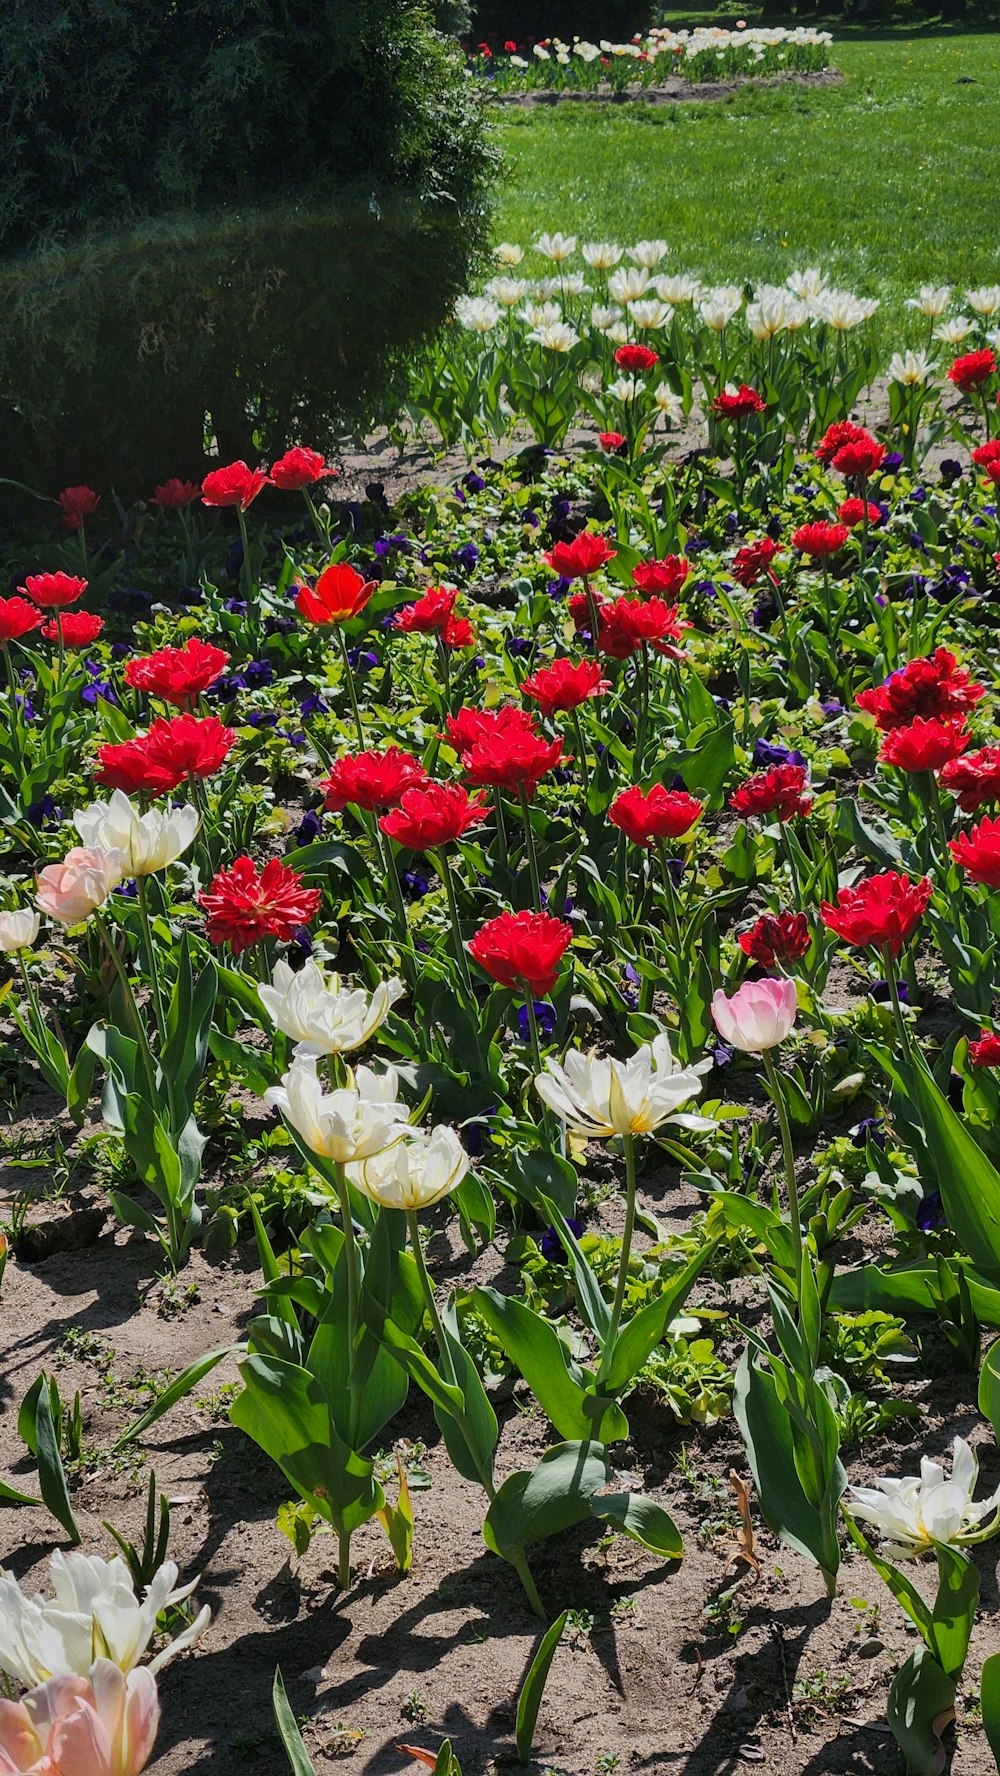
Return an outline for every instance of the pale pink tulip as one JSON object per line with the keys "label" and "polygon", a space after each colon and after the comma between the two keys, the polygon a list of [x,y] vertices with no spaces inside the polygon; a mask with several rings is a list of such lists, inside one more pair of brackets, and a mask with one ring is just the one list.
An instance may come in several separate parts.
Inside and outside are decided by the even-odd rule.
{"label": "pale pink tulip", "polygon": [[745,1053],[760,1053],[783,1042],[794,1027],[797,1009],[797,995],[794,980],[769,978],[758,981],[747,981],[729,999],[721,989],[712,998],[712,1015],[723,1042]]}
{"label": "pale pink tulip", "polygon": [[72,848],[62,863],[49,865],[40,872],[37,883],[36,904],[41,912],[67,926],[81,923],[103,904],[123,876],[119,850]]}
{"label": "pale pink tulip", "polygon": [[89,1677],[69,1676],[54,1677],[16,1702],[0,1698],[0,1776],[138,1776],[150,1759],[160,1719],[156,1680],[146,1668],[137,1668],[126,1675],[109,1660],[99,1659],[91,1666]]}

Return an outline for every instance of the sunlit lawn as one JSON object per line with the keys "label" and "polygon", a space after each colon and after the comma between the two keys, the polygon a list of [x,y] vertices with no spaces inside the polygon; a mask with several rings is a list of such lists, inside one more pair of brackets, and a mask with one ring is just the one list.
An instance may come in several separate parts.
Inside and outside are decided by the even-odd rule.
{"label": "sunlit lawn", "polygon": [[834,59],[846,78],[840,87],[748,90],[727,101],[655,107],[576,104],[504,113],[499,128],[509,170],[497,221],[499,237],[529,242],[544,228],[626,240],[661,235],[671,244],[670,269],[688,269],[714,280],[783,279],[794,269],[821,263],[837,283],[901,299],[924,281],[964,284],[1000,281],[995,151],[1000,115],[1000,33],[845,41],[835,45]]}

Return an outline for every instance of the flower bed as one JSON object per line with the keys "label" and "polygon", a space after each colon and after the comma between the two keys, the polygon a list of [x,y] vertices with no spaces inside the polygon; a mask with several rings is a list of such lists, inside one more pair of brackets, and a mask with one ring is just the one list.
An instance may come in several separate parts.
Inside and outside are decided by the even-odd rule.
{"label": "flower bed", "polygon": [[[1000,1406],[992,1332],[1000,1323],[998,656],[1000,377],[990,332],[1000,290],[966,293],[970,330],[954,357],[942,291],[919,294],[925,356],[899,360],[873,430],[855,409],[874,372],[864,304],[806,274],[785,292],[650,292],[663,256],[654,242],[607,266],[623,315],[580,331],[589,292],[567,290],[568,243],[548,239],[561,314],[490,322],[450,336],[438,379],[465,373],[528,420],[542,442],[387,502],[376,482],[353,499],[317,450],[166,482],[128,513],[104,489],[64,488],[46,521],[9,542],[0,623],[5,663],[3,949],[10,1164],[37,1163],[42,1187],[12,1199],[4,1293],[19,1377],[0,1429],[7,1521],[112,1554],[105,1518],[124,1543],[121,1566],[55,1561],[56,1608],[41,1573],[0,1578],[0,1745],[16,1770],[97,1740],[108,1772],[139,1772],[151,1752],[159,1708],[173,1725],[164,1770],[190,1768],[179,1721],[239,1752],[211,1648],[225,1647],[258,1727],[279,1661],[274,1717],[300,1771],[307,1680],[331,1658],[328,1602],[361,1663],[385,1631],[401,1674],[391,1707],[361,1680],[334,1734],[411,1735],[447,1776],[497,1740],[580,1761],[594,1750],[589,1716],[561,1710],[591,1599],[626,1633],[627,1575],[640,1576],[656,1639],[620,1751],[660,1735],[646,1686],[675,1712],[691,1689],[691,1663],[757,1632],[770,1663],[752,1700],[777,1761],[790,1719],[829,1742],[822,1768],[853,1768],[829,1718],[831,1645],[790,1675],[770,1623],[827,1595],[846,1665],[857,1612],[893,1661],[844,1672],[853,1712],[896,1733],[916,1774],[937,1772],[967,1687],[978,1680],[991,1739],[998,1676],[975,1608],[998,1512]],[[212,1625],[167,1556],[176,1530],[129,1464],[174,1462],[170,1428],[196,1409],[216,1428],[192,1458],[201,1502]],[[460,1579],[480,1606],[456,1716],[454,1678],[408,1693],[432,1611],[451,1606]],[[64,1222],[59,1167],[69,1167],[107,1238],[34,1268],[26,1221]],[[160,1340],[137,1397],[114,1378],[154,1272]],[[65,1342],[47,1286],[93,1305],[116,1344]],[[668,432],[698,400],[707,437],[678,462]],[[567,425],[581,407],[607,431],[561,455]],[[287,1585],[302,1616],[290,1641],[273,1621]],[[699,1724],[735,1758],[748,1729]],[[964,1708],[962,1745],[985,1756],[982,1731]],[[901,1563],[924,1556],[929,1575],[912,1587]],[[171,1643],[144,1665],[158,1623]]]}
{"label": "flower bed", "polygon": [[731,30],[720,27],[675,31],[663,27],[625,43],[547,40],[519,45],[510,40],[501,47],[482,43],[468,48],[469,70],[502,94],[545,91],[595,93],[604,86],[614,91],[649,88],[678,77],[694,83],[786,73],[818,72],[829,66],[830,33],[806,27],[738,28]]}

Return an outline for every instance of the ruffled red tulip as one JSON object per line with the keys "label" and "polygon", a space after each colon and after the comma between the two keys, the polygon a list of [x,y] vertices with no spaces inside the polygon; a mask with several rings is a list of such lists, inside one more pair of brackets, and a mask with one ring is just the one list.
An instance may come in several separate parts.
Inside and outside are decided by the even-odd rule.
{"label": "ruffled red tulip", "polygon": [[442,586],[429,587],[419,599],[398,611],[393,618],[393,627],[404,633],[430,634],[443,631],[453,612],[458,595],[457,588]]}
{"label": "ruffled red tulip", "polygon": [[985,474],[986,482],[993,487],[1000,487],[1000,460],[994,460],[985,465]]}
{"label": "ruffled red tulip", "polygon": [[235,730],[225,726],[215,715],[201,718],[183,713],[168,719],[160,717],[151,726],[145,740],[147,755],[152,759],[179,772],[181,780],[192,777],[204,779],[219,770],[228,756],[236,739]]}
{"label": "ruffled red tulip", "polygon": [[334,763],[329,776],[318,785],[325,798],[325,807],[331,812],[340,812],[350,803],[368,811],[380,811],[397,806],[404,792],[427,782],[427,775],[422,763],[410,753],[395,747],[382,751],[367,751],[343,756]]}
{"label": "ruffled red tulip", "polygon": [[504,705],[494,710],[478,710],[466,706],[460,709],[457,715],[446,717],[447,738],[460,756],[464,757],[482,740],[516,731],[532,734],[536,733],[533,715],[519,706]]}
{"label": "ruffled red tulip", "polygon": [[994,353],[991,349],[985,348],[956,358],[947,373],[947,377],[962,393],[969,393],[979,389],[997,370],[997,361]]}
{"label": "ruffled red tulip", "polygon": [[303,617],[318,625],[331,625],[343,623],[358,615],[369,601],[378,582],[365,580],[357,570],[345,563],[335,563],[326,568],[313,587],[300,587],[295,598],[296,607]]}
{"label": "ruffled red tulip", "polygon": [[662,785],[655,785],[646,793],[638,786],[634,786],[618,795],[611,804],[608,813],[608,819],[636,844],[648,847],[662,840],[676,840],[689,834],[703,812],[703,803],[685,792],[668,790]]}
{"label": "ruffled red tulip", "polygon": [[736,553],[731,568],[732,573],[737,582],[746,589],[753,587],[768,571],[775,557],[780,553],[782,545],[777,541],[765,536],[742,547]]}
{"label": "ruffled red tulip", "polygon": [[592,575],[605,565],[617,552],[606,538],[588,530],[582,530],[570,543],[559,542],[543,557],[552,570],[561,577],[570,580]]}
{"label": "ruffled red tulip", "polygon": [[886,453],[885,447],[868,434],[841,445],[832,458],[831,467],[848,479],[868,480],[878,469],[884,460]]}
{"label": "ruffled red tulip", "polygon": [[769,970],[781,965],[792,965],[803,957],[810,946],[811,936],[807,919],[804,913],[783,912],[776,915],[763,914],[750,929],[740,934],[738,940],[741,948],[752,961]]}
{"label": "ruffled red tulip", "polygon": [[450,651],[459,651],[474,645],[476,638],[475,631],[470,621],[466,618],[452,615],[447,620],[441,632],[442,644]]}
{"label": "ruffled red tulip", "polygon": [[100,496],[92,489],[85,485],[64,488],[57,498],[57,502],[61,510],[62,522],[67,529],[74,530],[79,529],[85,519],[93,514],[100,503]]}
{"label": "ruffled red tulip", "polygon": [[478,740],[463,756],[463,766],[470,782],[477,787],[493,787],[532,798],[542,777],[558,765],[562,757],[562,741],[558,738],[549,743],[529,729],[510,728]]}
{"label": "ruffled red tulip", "polygon": [[610,687],[610,681],[604,678],[599,664],[591,659],[575,663],[567,659],[559,659],[548,668],[541,668],[531,677],[522,682],[520,688],[523,695],[538,704],[543,715],[550,717],[559,712],[569,712],[579,707],[589,699],[603,695]]}
{"label": "ruffled red tulip", "polygon": [[813,559],[822,560],[830,559],[840,552],[849,539],[850,532],[846,524],[817,521],[799,527],[792,535],[792,546]]}
{"label": "ruffled red tulip", "polygon": [[518,913],[506,912],[484,924],[467,947],[474,959],[490,977],[502,985],[533,999],[547,995],[554,987],[558,978],[559,965],[573,937],[572,927],[546,913],[523,911]]}
{"label": "ruffled red tulip", "polygon": [[186,711],[192,709],[199,694],[208,688],[222,673],[230,658],[227,652],[196,637],[190,637],[182,648],[163,648],[147,656],[127,661],[124,670],[125,681],[130,687],[141,690]]}
{"label": "ruffled red tulip", "polygon": [[668,644],[680,642],[689,623],[679,618],[676,605],[668,605],[660,598],[645,599],[621,597],[599,605],[598,649],[612,658],[625,659],[633,655],[644,642],[673,658],[683,658],[682,650]]}
{"label": "ruffled red tulip", "polygon": [[959,756],[969,744],[969,737],[961,722],[918,718],[908,725],[894,728],[886,734],[879,754],[881,762],[906,772],[936,771]]}
{"label": "ruffled red tulip", "polygon": [[757,391],[744,383],[734,390],[726,389],[711,401],[711,410],[721,417],[736,419],[764,411],[767,404]]}
{"label": "ruffled red tulip", "polygon": [[971,459],[973,463],[985,467],[1000,460],[1000,438],[990,440],[984,444],[975,448],[971,452]]}
{"label": "ruffled red tulip", "polygon": [[41,614],[36,605],[21,597],[15,596],[8,598],[0,598],[0,646],[4,646],[12,640],[16,640],[39,627],[43,620]]}
{"label": "ruffled red tulip", "polygon": [[269,482],[267,474],[260,468],[251,470],[244,461],[240,460],[208,473],[202,483],[201,496],[204,504],[211,507],[229,507],[238,506],[244,512]]}
{"label": "ruffled red tulip", "polygon": [[104,628],[104,620],[94,613],[66,611],[58,620],[50,619],[42,625],[41,634],[47,641],[56,642],[61,638],[65,648],[80,648],[89,646],[99,637]]}
{"label": "ruffled red tulip", "polygon": [[730,806],[744,818],[776,814],[783,824],[798,815],[807,815],[812,805],[812,798],[807,795],[807,773],[805,767],[789,764],[775,766],[752,776],[730,796]]}
{"label": "ruffled red tulip", "polygon": [[183,773],[171,762],[149,758],[146,736],[138,736],[128,742],[102,745],[99,749],[95,780],[108,789],[123,791],[126,795],[145,794],[156,796],[171,793],[184,781]]}
{"label": "ruffled red tulip", "polygon": [[659,594],[674,600],[690,576],[690,564],[685,557],[670,555],[662,559],[640,562],[633,568],[631,577],[636,588],[644,594]]}
{"label": "ruffled red tulip", "polygon": [[910,724],[917,716],[944,718],[964,715],[985,695],[984,688],[973,683],[967,670],[958,668],[956,656],[945,648],[938,648],[931,656],[911,661],[888,677],[884,684],[861,692],[856,699],[858,706],[873,716],[882,731]]}
{"label": "ruffled red tulip", "polygon": [[624,344],[615,351],[615,363],[626,372],[646,371],[654,367],[659,362],[659,356],[653,349],[640,344]]}
{"label": "ruffled red tulip", "polygon": [[840,448],[849,443],[862,442],[871,436],[866,429],[853,421],[840,421],[829,426],[814,453],[818,460],[828,467]]}
{"label": "ruffled red tulip", "polygon": [[991,887],[1000,887],[1000,819],[986,817],[966,833],[949,842],[949,848],[957,864],[976,882]]}
{"label": "ruffled red tulip", "polygon": [[946,763],[941,772],[940,783],[956,796],[958,805],[965,813],[975,812],[984,805],[1000,799],[1000,746],[987,746],[977,751],[964,754]]}
{"label": "ruffled red tulip", "polygon": [[177,511],[185,508],[198,498],[202,490],[199,484],[173,477],[157,487],[150,503],[164,511]]}
{"label": "ruffled red tulip", "polygon": [[598,433],[598,442],[601,449],[606,455],[616,455],[622,453],[626,447],[627,441],[623,434],[612,431]]}
{"label": "ruffled red tulip", "polygon": [[77,601],[87,589],[87,580],[59,572],[27,576],[21,589],[35,604],[45,608],[61,608]]}
{"label": "ruffled red tulip", "polygon": [[984,1029],[979,1040],[970,1042],[968,1048],[968,1057],[971,1065],[980,1068],[994,1068],[1000,1066],[1000,1036]]}
{"label": "ruffled red tulip", "polygon": [[484,793],[471,798],[463,785],[428,782],[424,785],[405,790],[397,808],[380,818],[379,827],[395,842],[414,851],[426,851],[455,841],[472,827],[482,824],[488,808],[488,798]]}
{"label": "ruffled red tulip", "polygon": [[864,522],[866,516],[869,525],[874,527],[881,523],[883,514],[879,506],[856,497],[852,497],[842,502],[837,511],[838,521],[852,530]]}
{"label": "ruffled red tulip", "polygon": [[207,915],[207,936],[214,945],[228,943],[236,956],[268,936],[287,941],[314,917],[321,900],[320,890],[304,888],[301,876],[277,858],[269,860],[259,872],[249,856],[240,856],[228,868],[218,871],[209,888],[199,894],[199,904]]}
{"label": "ruffled red tulip", "polygon": [[913,883],[908,876],[894,872],[885,872],[869,878],[853,888],[845,888],[840,891],[836,905],[824,902],[821,907],[821,917],[825,925],[852,946],[886,948],[896,957],[920,922],[931,897],[932,885],[928,876]]}
{"label": "ruffled red tulip", "polygon": [[273,485],[283,491],[299,491],[336,474],[336,470],[326,464],[320,452],[304,447],[293,447],[271,465],[270,475]]}

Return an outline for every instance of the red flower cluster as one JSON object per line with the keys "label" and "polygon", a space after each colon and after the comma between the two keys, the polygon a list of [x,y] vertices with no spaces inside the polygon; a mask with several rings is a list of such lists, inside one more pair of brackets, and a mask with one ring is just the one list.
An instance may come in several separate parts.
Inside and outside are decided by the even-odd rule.
{"label": "red flower cluster", "polygon": [[393,619],[393,627],[405,633],[429,634],[443,632],[452,616],[458,595],[457,589],[443,585],[429,588],[422,596],[396,613]]}
{"label": "red flower cluster", "polygon": [[343,756],[335,762],[328,777],[318,785],[324,796],[327,810],[338,813],[351,803],[368,811],[381,811],[398,805],[404,792],[425,783],[427,779],[423,764],[410,753],[395,747],[382,751],[365,751]]}
{"label": "red flower cluster", "polygon": [[861,692],[856,699],[858,706],[874,717],[882,731],[909,724],[916,716],[946,718],[963,716],[985,695],[984,688],[971,682],[969,671],[958,668],[955,655],[945,648],[938,648],[932,655],[911,661],[888,678],[883,685]]}
{"label": "red flower cluster", "polygon": [[320,452],[304,447],[292,447],[271,466],[270,477],[273,485],[282,491],[300,491],[323,479],[335,475],[336,471],[326,464]]}
{"label": "red flower cluster", "polygon": [[149,655],[127,661],[124,670],[125,682],[131,687],[160,698],[183,710],[192,710],[199,694],[205,690],[222,674],[230,656],[224,650],[191,636],[182,648],[163,648]]}
{"label": "red flower cluster", "polygon": [[334,563],[327,567],[312,587],[299,586],[294,601],[299,613],[309,621],[320,626],[335,625],[349,621],[363,610],[369,601],[377,583],[373,581],[365,581],[362,575],[347,563]]}
{"label": "red flower cluster", "polygon": [[522,682],[520,688],[523,695],[538,704],[542,714],[550,718],[557,713],[565,713],[576,709],[589,699],[603,695],[610,687],[610,681],[603,677],[601,666],[596,661],[587,659],[575,663],[567,659],[559,659],[549,667],[540,669],[531,677]]}
{"label": "red flower cluster", "polygon": [[932,893],[932,884],[927,876],[913,883],[908,876],[890,871],[869,878],[853,888],[845,888],[840,891],[836,906],[824,901],[821,907],[821,918],[827,927],[853,946],[888,949],[892,956],[897,956],[916,928],[926,909]]}
{"label": "red flower cluster", "polygon": [[95,512],[100,502],[100,496],[92,489],[85,485],[66,487],[58,496],[57,503],[61,509],[62,523],[67,529],[76,530],[80,528],[84,520]]}
{"label": "red flower cluster", "polygon": [[68,648],[81,648],[91,645],[104,630],[104,620],[94,613],[66,611],[58,620],[50,619],[42,625],[41,634],[46,640],[57,642],[61,637],[63,645]]}
{"label": "red flower cluster", "polygon": [[591,576],[607,563],[617,552],[606,538],[588,530],[582,530],[570,543],[559,542],[543,557],[550,568],[561,577],[569,580]]}
{"label": "red flower cluster", "polygon": [[879,756],[882,762],[909,773],[937,771],[960,755],[969,744],[969,737],[961,721],[917,717],[908,725],[895,727],[886,733]]}
{"label": "red flower cluster", "polygon": [[750,959],[766,969],[773,969],[780,965],[794,964],[804,956],[812,942],[807,917],[802,913],[782,912],[776,915],[763,914],[752,927],[739,935],[739,945]]}
{"label": "red flower cluster", "polygon": [[511,727],[480,737],[463,755],[463,765],[470,782],[477,787],[492,787],[523,795],[529,799],[533,796],[542,777],[558,765],[562,757],[562,741],[558,739],[548,742],[530,725],[519,728]]}
{"label": "red flower cluster", "polygon": [[495,710],[478,710],[463,705],[456,716],[446,718],[447,738],[463,759],[479,742],[514,732],[535,733],[534,717],[531,713],[515,705],[503,705]]}
{"label": "red flower cluster", "polygon": [[886,454],[885,447],[869,434],[862,430],[862,435],[841,444],[831,459],[831,467],[846,478],[866,481],[881,466]]}
{"label": "red flower cluster", "polygon": [[970,393],[976,391],[997,371],[997,361],[994,353],[989,347],[956,358],[947,373],[947,377],[962,393]]}
{"label": "red flower cluster", "polygon": [[725,390],[713,399],[711,405],[713,412],[722,417],[737,419],[753,413],[763,412],[767,404],[757,391],[744,383],[739,386],[738,390]]}
{"label": "red flower cluster", "polygon": [[662,785],[655,785],[646,793],[638,786],[634,786],[618,795],[609,807],[608,818],[633,842],[646,848],[663,840],[676,840],[689,834],[703,812],[703,803],[685,792],[668,790]]}
{"label": "red flower cluster", "polygon": [[829,466],[840,449],[849,443],[860,443],[868,439],[870,435],[865,428],[852,421],[841,421],[830,425],[815,450],[815,456],[825,466]]}
{"label": "red flower cluster", "polygon": [[680,642],[684,632],[691,624],[679,619],[677,605],[667,605],[664,600],[654,597],[644,600],[624,596],[598,605],[599,626],[597,640],[598,649],[613,659],[629,658],[645,643],[672,658],[683,658],[682,650],[669,644]]}
{"label": "red flower cluster", "polygon": [[157,487],[150,503],[164,511],[177,511],[185,508],[198,498],[202,490],[199,484],[173,477]]}
{"label": "red flower cluster", "polygon": [[742,547],[737,551],[732,564],[731,570],[736,581],[747,590],[753,587],[765,573],[769,573],[771,564],[782,548],[780,543],[766,536]]}
{"label": "red flower cluster", "polygon": [[24,585],[20,588],[35,604],[44,608],[61,608],[78,600],[87,589],[87,580],[58,571],[39,575],[27,576]]}
{"label": "red flower cluster", "polygon": [[572,939],[573,933],[569,925],[545,913],[522,911],[517,913],[506,912],[485,923],[467,946],[469,952],[489,976],[500,984],[531,998],[544,997],[556,984],[560,962]]}
{"label": "red flower cluster", "polygon": [[214,717],[198,718],[189,714],[180,714],[169,719],[160,718],[154,722],[147,734],[121,744],[108,744],[99,748],[97,780],[107,787],[130,794],[139,791],[155,795],[171,792],[189,778],[211,776],[224,763],[235,741],[235,732]]}
{"label": "red flower cluster", "polygon": [[674,600],[690,576],[690,564],[685,556],[669,555],[661,559],[641,562],[632,570],[632,582],[643,595],[658,594]]}
{"label": "red flower cluster", "polygon": [[969,1043],[968,1057],[971,1064],[979,1068],[1000,1066],[1000,1035],[983,1030],[980,1039]]}
{"label": "red flower cluster", "polygon": [[775,813],[783,824],[798,815],[808,815],[812,805],[812,799],[807,793],[807,773],[805,767],[787,764],[770,767],[767,771],[752,775],[730,798],[730,806],[745,819],[753,816],[764,817]]}
{"label": "red flower cluster", "polygon": [[469,829],[484,822],[489,799],[484,793],[472,798],[461,784],[428,783],[403,791],[398,807],[380,819],[379,826],[395,842],[414,851],[425,851],[456,841]]}
{"label": "red flower cluster", "polygon": [[210,472],[204,477],[201,493],[203,503],[211,507],[225,507],[238,506],[244,512],[269,482],[269,477],[261,468],[251,470],[244,461],[240,460]]}
{"label": "red flower cluster", "polygon": [[209,888],[199,894],[199,903],[207,916],[207,936],[214,945],[229,943],[235,956],[267,937],[288,940],[315,916],[321,900],[320,890],[303,887],[301,876],[277,858],[269,860],[259,873],[250,857],[243,855],[216,874]]}
{"label": "red flower cluster", "polygon": [[37,628],[42,622],[41,613],[34,604],[19,596],[14,596],[9,598],[0,598],[0,646],[5,646],[12,640],[16,640]]}
{"label": "red flower cluster", "polygon": [[967,753],[950,761],[943,767],[940,780],[943,786],[956,795],[959,808],[966,813],[976,812],[982,805],[1000,799],[1000,746],[987,746],[975,752]]}
{"label": "red flower cluster", "polygon": [[967,833],[949,842],[950,851],[959,867],[965,870],[973,881],[991,887],[1000,887],[1000,819],[986,817]]}
{"label": "red flower cluster", "polygon": [[837,555],[849,540],[850,532],[846,524],[815,521],[799,527],[792,535],[792,546],[813,559],[825,560]]}
{"label": "red flower cluster", "polygon": [[624,344],[615,351],[615,363],[626,372],[645,371],[651,369],[659,362],[659,355],[649,347],[639,344]]}
{"label": "red flower cluster", "polygon": [[882,521],[882,512],[879,506],[856,497],[851,497],[842,502],[837,511],[837,517],[840,523],[845,525],[850,529],[854,529],[865,520],[866,515],[869,526],[878,526]]}

